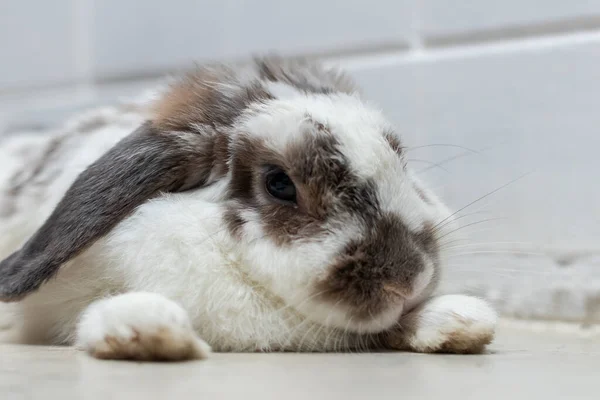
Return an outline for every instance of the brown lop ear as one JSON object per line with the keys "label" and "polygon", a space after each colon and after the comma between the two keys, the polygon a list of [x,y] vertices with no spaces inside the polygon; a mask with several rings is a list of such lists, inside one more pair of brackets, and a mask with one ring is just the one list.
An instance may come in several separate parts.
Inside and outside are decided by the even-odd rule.
{"label": "brown lop ear", "polygon": [[183,133],[163,132],[147,122],[115,146],[80,174],[40,229],[18,250],[0,263],[0,299],[4,301],[15,301],[35,291],[45,282],[56,274],[62,265],[83,251],[108,232],[143,202],[162,192],[173,191],[182,191],[207,184],[214,167],[224,172],[218,162],[215,148],[222,139],[212,128],[206,128],[206,132]]}

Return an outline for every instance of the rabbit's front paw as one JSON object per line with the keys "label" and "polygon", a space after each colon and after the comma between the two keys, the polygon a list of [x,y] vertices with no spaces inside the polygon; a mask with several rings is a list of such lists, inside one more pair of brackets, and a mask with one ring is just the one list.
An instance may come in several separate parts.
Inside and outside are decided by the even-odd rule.
{"label": "rabbit's front paw", "polygon": [[393,333],[389,333],[388,344],[394,348],[425,353],[458,353],[469,354],[482,352],[487,345],[491,343],[494,337],[497,320],[497,313],[484,301],[474,297],[459,295],[445,295],[430,299],[402,318],[400,322],[400,329]]}
{"label": "rabbit's front paw", "polygon": [[83,315],[78,325],[77,338],[77,345],[96,358],[107,359],[122,359],[144,361],[170,361],[207,358],[211,350],[208,344],[198,337],[192,327],[187,314],[179,305],[159,294],[137,292],[124,294],[100,300],[90,305]]}

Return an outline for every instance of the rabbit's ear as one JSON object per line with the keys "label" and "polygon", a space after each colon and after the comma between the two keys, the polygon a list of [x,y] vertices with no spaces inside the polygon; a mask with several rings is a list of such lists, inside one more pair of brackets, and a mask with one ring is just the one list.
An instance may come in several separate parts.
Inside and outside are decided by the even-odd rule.
{"label": "rabbit's ear", "polygon": [[162,192],[187,190],[209,184],[209,179],[218,179],[219,160],[215,160],[215,141],[221,142],[222,138],[209,126],[204,133],[199,128],[193,133],[164,131],[147,122],[119,143],[79,175],[42,227],[18,250],[0,263],[0,301],[15,301],[35,291],[46,281],[54,276],[62,265],[83,251],[108,232],[143,202]]}

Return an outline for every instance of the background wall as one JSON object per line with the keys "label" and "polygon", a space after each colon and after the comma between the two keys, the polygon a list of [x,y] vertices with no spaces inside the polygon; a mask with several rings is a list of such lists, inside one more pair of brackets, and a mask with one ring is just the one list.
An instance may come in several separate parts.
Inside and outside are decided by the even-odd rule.
{"label": "background wall", "polygon": [[537,0],[343,0],[252,0],[145,0],[1,0],[0,5],[0,129],[5,132],[49,126],[80,108],[114,101],[117,97],[134,94],[164,73],[189,64],[192,59],[239,58],[253,52],[275,50],[288,54],[317,54],[348,69],[363,86],[368,96],[382,107],[398,125],[412,147],[440,144],[466,147],[434,146],[412,149],[413,164],[456,210],[495,190],[502,188],[462,211],[463,233],[471,240],[451,243],[457,252],[446,275],[445,290],[466,290],[492,298],[505,314],[521,318],[558,319],[582,322],[585,326],[600,322],[600,187],[598,183],[600,138],[600,1]]}

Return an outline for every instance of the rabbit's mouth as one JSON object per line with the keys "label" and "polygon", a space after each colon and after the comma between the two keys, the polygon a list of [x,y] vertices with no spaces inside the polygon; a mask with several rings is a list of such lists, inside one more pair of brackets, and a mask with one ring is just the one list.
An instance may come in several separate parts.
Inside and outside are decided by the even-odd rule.
{"label": "rabbit's mouth", "polygon": [[385,308],[374,314],[367,312],[365,316],[365,310],[355,310],[338,302],[338,304],[332,304],[328,302],[306,302],[297,309],[309,319],[322,325],[333,328],[341,329],[347,332],[352,332],[362,334],[383,332],[397,325],[401,317],[405,314],[404,301],[397,297],[395,300],[390,302]]}

